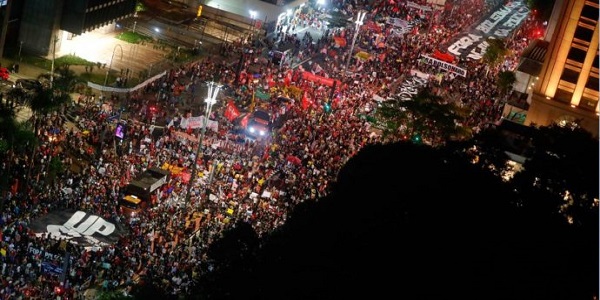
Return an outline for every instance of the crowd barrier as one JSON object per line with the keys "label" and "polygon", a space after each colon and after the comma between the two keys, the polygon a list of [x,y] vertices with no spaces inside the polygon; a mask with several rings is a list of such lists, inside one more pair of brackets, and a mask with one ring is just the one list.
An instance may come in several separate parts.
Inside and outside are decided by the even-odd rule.
{"label": "crowd barrier", "polygon": [[166,75],[166,71],[162,71],[164,72],[158,74],[131,88],[118,88],[96,84],[88,81],[87,86],[94,89],[98,90],[102,92],[125,93],[134,92],[144,87],[150,83]]}

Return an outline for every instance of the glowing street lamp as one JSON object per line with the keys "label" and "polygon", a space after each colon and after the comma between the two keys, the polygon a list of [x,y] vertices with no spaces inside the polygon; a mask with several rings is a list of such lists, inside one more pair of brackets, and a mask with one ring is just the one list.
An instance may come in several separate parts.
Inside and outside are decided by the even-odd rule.
{"label": "glowing street lamp", "polygon": [[208,96],[205,100],[206,104],[206,113],[204,117],[200,136],[198,145],[194,159],[192,163],[192,168],[186,192],[185,203],[189,203],[191,195],[191,189],[194,181],[197,174],[197,161],[200,155],[201,150],[204,136],[206,131],[208,120],[213,106],[216,102],[216,98],[220,90],[221,86],[213,82],[208,82]]}

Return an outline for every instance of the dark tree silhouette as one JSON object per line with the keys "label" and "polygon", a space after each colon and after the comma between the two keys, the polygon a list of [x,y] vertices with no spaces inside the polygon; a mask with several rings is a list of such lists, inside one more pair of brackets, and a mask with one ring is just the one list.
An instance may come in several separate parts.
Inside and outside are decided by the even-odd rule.
{"label": "dark tree silhouette", "polygon": [[466,114],[464,110],[452,103],[446,102],[443,98],[432,93],[429,89],[425,88],[412,97],[411,100],[404,100],[397,98],[383,102],[381,107],[377,110],[378,116],[386,125],[386,132],[393,135],[406,136],[420,142],[421,137],[436,144],[442,143],[450,139],[468,134],[463,127],[458,125],[463,119]]}
{"label": "dark tree silhouette", "polygon": [[[516,197],[511,186],[484,169],[428,146],[399,143],[385,146],[368,146],[351,159],[342,169],[330,195],[316,202],[306,202],[297,206],[286,223],[271,235],[262,238],[255,256],[244,256],[247,261],[240,265],[253,268],[227,270],[235,274],[205,273],[196,289],[203,293],[193,293],[195,299],[375,299],[379,298],[418,299],[458,298],[463,299],[589,299],[598,294],[598,224],[573,226],[548,214],[515,206],[511,200]],[[239,259],[240,255],[228,254],[219,259]],[[229,265],[225,262],[212,261],[216,265]],[[215,291],[210,288],[214,285],[221,287]],[[220,288],[227,287],[227,294]]]}
{"label": "dark tree silhouette", "polygon": [[578,126],[564,126],[552,125],[540,127],[533,138],[534,152],[524,165],[524,171],[515,175],[513,182],[519,192],[523,195],[531,195],[536,193],[544,197],[531,197],[523,196],[522,204],[535,210],[546,209],[550,213],[561,213],[572,223],[590,222],[597,225],[595,217],[590,218],[589,214],[597,215],[599,192],[599,142],[590,133]]}

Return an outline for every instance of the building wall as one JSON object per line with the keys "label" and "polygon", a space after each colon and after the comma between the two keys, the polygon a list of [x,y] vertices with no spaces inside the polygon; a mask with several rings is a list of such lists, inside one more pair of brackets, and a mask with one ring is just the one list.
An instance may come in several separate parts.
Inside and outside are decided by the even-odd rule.
{"label": "building wall", "polygon": [[566,120],[581,120],[581,125],[591,132],[598,133],[599,94],[598,67],[598,5],[597,1],[575,0],[557,0],[554,10],[560,9],[562,18],[557,18],[543,66],[538,81],[535,86],[531,104],[525,124],[549,125],[554,122],[558,122]]}
{"label": "building wall", "polygon": [[52,38],[57,31],[63,4],[63,0],[55,0],[51,1],[43,0],[27,0],[24,4],[20,30],[19,35],[21,41],[23,41],[23,49],[30,53],[43,55],[47,55],[52,52]]}
{"label": "building wall", "polygon": [[74,34],[79,34],[96,29],[109,24],[113,22],[133,15],[135,11],[136,0],[64,0],[65,2],[61,23],[61,29]]}
{"label": "building wall", "polygon": [[134,15],[136,0],[24,0],[19,38],[23,43],[23,51],[44,56],[51,56],[55,44],[57,53],[61,48],[61,41],[67,36],[67,32],[76,35],[102,27],[115,21]]}

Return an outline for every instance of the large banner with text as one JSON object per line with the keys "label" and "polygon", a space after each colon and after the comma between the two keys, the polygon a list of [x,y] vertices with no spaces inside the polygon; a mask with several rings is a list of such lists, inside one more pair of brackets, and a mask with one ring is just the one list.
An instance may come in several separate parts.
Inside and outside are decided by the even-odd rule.
{"label": "large banner with text", "polygon": [[40,235],[49,234],[52,238],[64,240],[86,247],[100,247],[116,243],[120,237],[127,233],[126,229],[116,222],[82,211],[65,210],[63,211],[53,211],[44,216],[32,221],[31,228],[36,235]]}
{"label": "large banner with text", "polygon": [[464,58],[469,58],[474,60],[478,60],[482,58],[489,44],[486,39],[491,38],[503,39],[507,37],[515,30],[516,30],[527,17],[529,13],[529,10],[523,1],[511,1],[506,4],[501,6],[489,16],[482,21],[469,31],[459,34],[453,44],[448,47],[448,52],[456,56]]}

